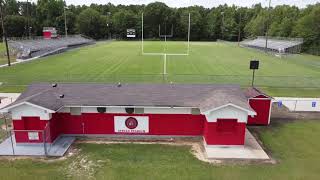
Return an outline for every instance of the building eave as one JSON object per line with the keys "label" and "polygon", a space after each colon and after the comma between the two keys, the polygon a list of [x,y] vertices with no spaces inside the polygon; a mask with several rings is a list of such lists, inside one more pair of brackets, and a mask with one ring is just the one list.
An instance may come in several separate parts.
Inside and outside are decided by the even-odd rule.
{"label": "building eave", "polygon": [[12,109],[19,106],[23,105],[27,105],[32,106],[37,108],[42,109],[48,112],[49,113],[54,113],[57,111],[43,107],[29,102],[20,102],[22,103],[15,104],[11,106],[10,105],[2,109],[0,109],[0,113],[1,112],[5,113],[10,111]]}
{"label": "building eave", "polygon": [[232,103],[230,103],[223,105],[209,110],[203,111],[202,112],[200,108],[200,110],[202,114],[207,115],[214,111],[216,111],[220,109],[224,108],[228,106],[231,106],[246,112],[249,114],[247,115],[254,116],[258,114],[254,111],[253,110],[244,108],[239,106]]}

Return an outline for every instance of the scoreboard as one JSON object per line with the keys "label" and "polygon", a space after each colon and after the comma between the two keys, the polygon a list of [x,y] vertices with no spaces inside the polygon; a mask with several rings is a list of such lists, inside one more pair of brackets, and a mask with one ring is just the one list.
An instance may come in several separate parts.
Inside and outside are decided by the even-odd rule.
{"label": "scoreboard", "polygon": [[136,37],[136,33],[135,29],[127,29],[127,37],[130,38],[135,38]]}

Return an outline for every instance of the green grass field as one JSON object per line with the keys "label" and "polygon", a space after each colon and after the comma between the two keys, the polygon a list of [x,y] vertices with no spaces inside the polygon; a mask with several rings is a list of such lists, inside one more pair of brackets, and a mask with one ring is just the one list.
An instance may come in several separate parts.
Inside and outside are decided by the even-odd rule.
{"label": "green grass field", "polygon": [[[163,76],[164,66],[163,56],[142,56],[140,42],[136,41],[115,41],[113,42],[101,42],[95,45],[73,50],[65,53],[44,58],[43,59],[14,66],[0,69],[0,82],[5,82],[4,86],[0,86],[0,91],[7,92],[21,91],[29,84],[33,82],[133,82],[150,83],[152,82],[161,83],[165,82],[186,83],[228,83],[239,84],[244,87],[250,86],[252,73],[248,68],[250,60],[257,59],[261,61],[260,69],[256,73],[256,85],[263,88],[272,95],[285,96],[320,96],[320,57],[308,55],[295,55],[288,57],[282,59],[253,50],[241,48],[232,43],[210,42],[192,42],[190,56],[167,56],[167,75]],[[186,53],[186,43],[182,42],[167,42],[166,52],[164,50],[164,42],[154,41],[149,41],[145,43],[145,52]]]}
{"label": "green grass field", "polygon": [[277,164],[243,164],[213,165],[197,160],[190,152],[190,147],[179,147],[166,145],[116,144],[111,145],[91,144],[77,144],[75,147],[81,151],[79,153],[64,160],[51,161],[53,159],[45,160],[30,159],[14,160],[0,159],[0,169],[1,179],[23,179],[28,180],[35,179],[106,179],[110,180],[117,179],[125,180],[160,179],[188,179],[192,180],[196,179],[243,180],[268,180],[272,179],[291,180],[318,180],[320,169],[319,163],[320,157],[320,145],[318,141],[320,134],[320,121],[301,121],[268,127],[260,127],[259,134],[263,143],[277,161]]}
{"label": "green grass field", "polygon": [[[7,64],[8,62],[6,54],[6,51],[4,43],[0,43],[0,65]],[[15,57],[11,55],[11,62],[15,62]]]}

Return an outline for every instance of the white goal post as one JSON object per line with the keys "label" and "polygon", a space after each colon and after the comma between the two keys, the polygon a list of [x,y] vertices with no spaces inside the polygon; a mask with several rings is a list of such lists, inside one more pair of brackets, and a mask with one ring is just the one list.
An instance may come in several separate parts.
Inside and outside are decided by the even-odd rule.
{"label": "white goal post", "polygon": [[[167,67],[166,69],[167,63],[167,56],[188,56],[190,52],[190,28],[191,28],[190,24],[191,20],[191,16],[189,12],[188,17],[188,25],[187,44],[187,53],[178,53],[154,52],[144,52],[144,15],[142,12],[141,19],[142,24],[141,27],[141,49],[142,55],[159,56],[163,56],[164,63],[163,74],[164,75],[168,74],[167,73]],[[161,28],[159,24],[159,38],[164,37],[165,41],[166,44],[167,40],[167,37],[173,37],[173,26],[172,26],[170,35],[161,35]]]}

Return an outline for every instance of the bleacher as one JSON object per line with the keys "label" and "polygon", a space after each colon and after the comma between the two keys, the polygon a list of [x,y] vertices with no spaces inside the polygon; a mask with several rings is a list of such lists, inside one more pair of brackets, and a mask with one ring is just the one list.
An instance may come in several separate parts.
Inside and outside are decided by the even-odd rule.
{"label": "bleacher", "polygon": [[[267,49],[269,52],[273,52],[281,54],[289,54],[300,53],[301,49],[301,45],[303,44],[303,39],[299,38],[275,38],[269,37],[267,43]],[[264,50],[265,50],[266,42],[266,41],[265,37],[259,37],[256,39],[244,41],[240,44],[243,46],[257,49]]]}
{"label": "bleacher", "polygon": [[41,57],[55,52],[59,52],[64,49],[67,49],[85,45],[88,45],[94,43],[95,41],[89,38],[85,37],[81,35],[71,35],[73,36],[55,38],[53,39],[36,38],[32,39],[11,39],[9,40],[9,44],[10,48],[17,52],[17,59],[27,59],[37,57]]}

